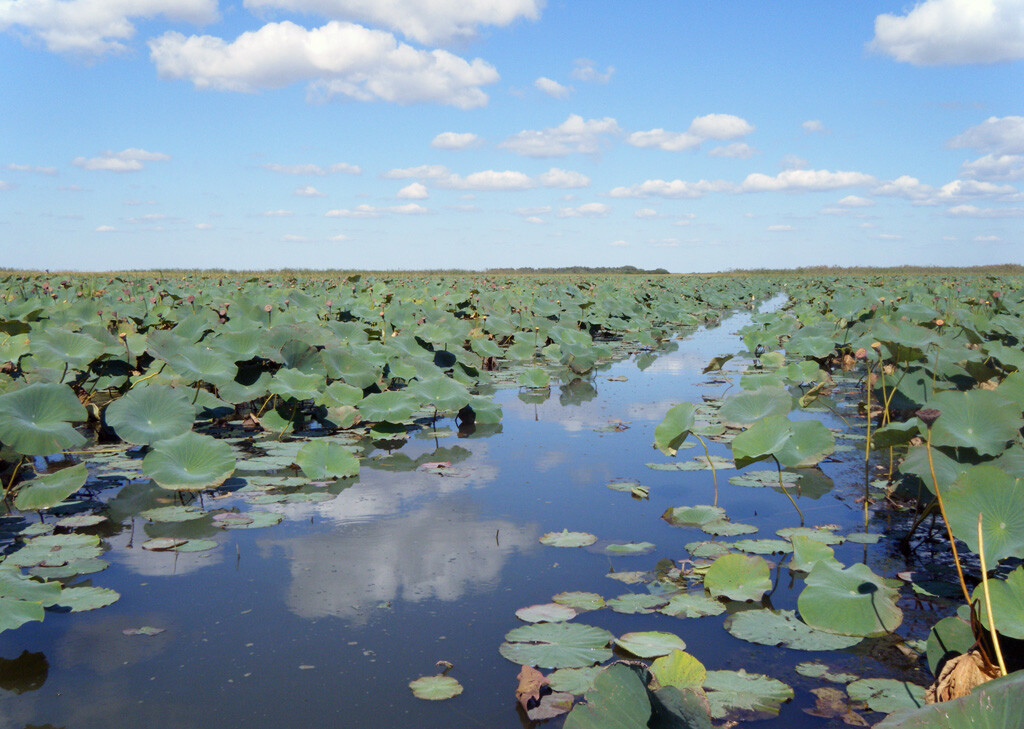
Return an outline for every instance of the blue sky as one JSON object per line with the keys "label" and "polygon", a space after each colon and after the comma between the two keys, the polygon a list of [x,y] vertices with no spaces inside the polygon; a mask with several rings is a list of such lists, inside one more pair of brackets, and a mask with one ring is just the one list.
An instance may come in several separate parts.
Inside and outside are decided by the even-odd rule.
{"label": "blue sky", "polygon": [[575,2],[531,0],[114,0],[0,0],[0,267],[95,270],[131,268],[482,268],[502,266],[632,265],[681,272],[810,265],[972,265],[1024,261],[1024,0],[927,0],[916,5],[892,2]]}

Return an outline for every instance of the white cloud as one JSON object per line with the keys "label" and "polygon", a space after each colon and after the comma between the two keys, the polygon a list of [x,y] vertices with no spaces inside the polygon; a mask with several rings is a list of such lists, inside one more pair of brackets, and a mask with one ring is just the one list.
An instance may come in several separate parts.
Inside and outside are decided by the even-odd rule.
{"label": "white cloud", "polygon": [[293,193],[297,196],[310,197],[326,197],[326,194],[320,191],[313,186],[304,186],[296,189]]}
{"label": "white cloud", "polygon": [[338,242],[349,240],[349,236],[342,234],[338,234],[329,237],[328,240]]}
{"label": "white cloud", "polygon": [[985,218],[1015,218],[1024,217],[1024,208],[979,208],[975,206],[966,204],[951,207],[946,211],[949,216],[956,217]]}
{"label": "white cloud", "polygon": [[1024,0],[926,0],[914,6],[906,15],[881,14],[875,18],[875,35],[868,47],[891,56],[897,60],[919,66],[1003,62],[1024,58]]}
{"label": "white cloud", "polygon": [[10,190],[14,188],[14,184],[1,180],[0,181],[0,191]]}
{"label": "white cloud", "polygon": [[428,214],[431,210],[415,203],[402,204],[404,205],[393,206],[386,209],[390,212],[405,215],[415,215]]}
{"label": "white cloud", "polygon": [[6,164],[6,169],[13,171],[28,172],[53,176],[57,175],[58,171],[56,167],[48,167],[27,165],[12,163]]}
{"label": "white cloud", "polygon": [[961,176],[976,179],[1006,181],[1024,179],[1024,155],[996,155],[990,154],[970,162],[963,163],[961,167]]}
{"label": "white cloud", "polygon": [[438,179],[447,176],[451,174],[447,167],[440,165],[419,165],[421,166],[406,168],[398,168],[386,171],[381,175],[385,179]]}
{"label": "white cloud", "polygon": [[536,216],[552,212],[552,206],[535,206],[537,207],[519,208],[514,211],[517,214],[523,216]]}
{"label": "white cloud", "polygon": [[401,205],[386,207],[377,207],[366,204],[360,205],[353,209],[334,209],[327,212],[324,217],[363,218],[376,218],[388,213],[404,215],[412,215],[429,214],[430,210],[416,203],[409,203]]}
{"label": "white cloud", "polygon": [[359,175],[362,171],[360,167],[346,163],[337,163],[330,165],[327,169],[315,164],[291,164],[291,165],[271,163],[261,165],[266,170],[283,174],[313,176],[325,176],[332,173],[340,172],[350,174]]}
{"label": "white cloud", "polygon": [[609,243],[610,246],[617,247],[627,247],[631,244],[627,241],[623,240],[616,240]]}
{"label": "white cloud", "polygon": [[216,0],[4,0],[0,5],[0,31],[20,27],[42,40],[50,51],[97,55],[128,50],[123,41],[129,40],[136,34],[131,18],[152,18],[161,14],[166,18],[200,25],[214,21],[218,17]]}
{"label": "white cloud", "polygon": [[808,120],[801,124],[802,129],[807,133],[822,133],[827,131],[823,123],[819,120]]}
{"label": "white cloud", "polygon": [[713,148],[707,154],[712,157],[719,157],[739,159],[747,159],[756,154],[756,150],[748,144],[740,142],[736,142],[730,144]]}
{"label": "white cloud", "polygon": [[94,232],[109,232],[116,231],[115,227],[108,225],[101,225],[96,228]]}
{"label": "white cloud", "polygon": [[466,133],[444,132],[437,135],[431,142],[431,147],[450,150],[460,150],[478,146],[481,142],[480,138],[474,133]]}
{"label": "white cloud", "polygon": [[397,197],[401,199],[425,199],[429,197],[427,189],[422,183],[414,182],[403,188],[397,193]]}
{"label": "white cloud", "polygon": [[608,83],[615,70],[613,66],[608,66],[603,73],[596,70],[594,61],[584,58],[574,59],[573,68],[570,74],[574,79],[586,82]]}
{"label": "white cloud", "polygon": [[730,140],[745,136],[753,132],[755,128],[740,117],[728,114],[711,114],[694,118],[686,132],[672,132],[659,128],[648,131],[631,133],[626,139],[627,143],[633,146],[645,148],[655,147],[667,151],[680,151],[697,148],[704,142],[710,140]]}
{"label": "white cloud", "polygon": [[872,194],[897,197],[920,202],[928,201],[934,193],[934,188],[921,182],[916,178],[907,175],[903,175],[893,180],[885,182],[871,190]]}
{"label": "white cloud", "polygon": [[535,80],[534,85],[537,89],[554,98],[561,99],[567,98],[572,92],[572,88],[563,85],[552,79],[545,77],[540,77]]}
{"label": "white cloud", "polygon": [[521,18],[537,20],[544,0],[244,0],[245,8],[254,9],[275,8],[340,20],[353,20],[389,28],[422,43],[443,42],[475,35],[477,27],[483,25],[506,26]]}
{"label": "white cloud", "polygon": [[486,170],[472,173],[464,177],[454,173],[437,180],[436,185],[452,189],[488,191],[511,190],[523,190],[535,187],[537,183],[525,173],[509,170],[503,171]]}
{"label": "white cloud", "polygon": [[542,218],[535,216],[529,216],[523,219],[527,222],[533,224],[543,224],[546,222]]}
{"label": "white cloud", "polygon": [[[970,148],[985,152],[997,154],[1024,154],[1024,116],[1008,116],[1003,118],[992,117],[979,124],[969,128],[961,134],[948,141],[947,146],[953,148]],[[1024,14],[1021,21],[1024,22]]]}
{"label": "white cloud", "polygon": [[644,219],[655,218],[659,216],[658,212],[654,209],[650,208],[642,208],[634,211],[634,217]]}
{"label": "white cloud", "polygon": [[349,23],[333,21],[319,28],[307,29],[288,21],[267,24],[258,30],[246,32],[231,42],[209,35],[188,37],[172,31],[149,41],[151,58],[162,78],[190,80],[197,88],[243,92],[282,87],[309,80],[310,97],[327,99],[338,96],[364,101],[379,100],[403,104],[422,102],[440,103],[466,109],[485,106],[489,98],[479,87],[498,81],[498,72],[482,59],[467,60],[443,50],[425,51],[398,42],[392,34]]}
{"label": "white cloud", "polygon": [[261,215],[264,217],[291,217],[293,214],[293,212],[289,210],[280,209],[276,210],[272,210],[266,211]]}
{"label": "white cloud", "polygon": [[862,197],[853,195],[849,195],[838,201],[838,204],[845,207],[869,207],[875,205],[875,201]]}
{"label": "white cloud", "polygon": [[563,207],[559,209],[558,216],[563,218],[572,217],[606,217],[611,208],[606,204],[602,203],[585,203],[575,208]]}
{"label": "white cloud", "polygon": [[730,192],[735,190],[735,186],[731,183],[722,180],[714,181],[701,180],[697,182],[692,182],[680,180],[667,181],[659,179],[651,179],[637,185],[625,187],[616,187],[610,191],[609,196],[614,197],[643,197],[652,196],[679,199],[685,199],[698,198],[712,192]]}
{"label": "white cloud", "polygon": [[1001,238],[995,235],[978,235],[980,236],[975,236],[973,240],[976,242],[1001,242]]}
{"label": "white cloud", "polygon": [[877,181],[872,176],[859,172],[819,170],[786,170],[773,177],[760,173],[749,174],[740,187],[740,191],[747,192],[778,191],[808,191],[827,190],[871,184]]}
{"label": "white cloud", "polygon": [[781,161],[781,166],[785,169],[805,169],[809,167],[809,162],[805,159],[793,154],[788,154],[783,157]]}
{"label": "white cloud", "polygon": [[791,225],[785,224],[776,224],[774,225],[769,225],[767,228],[768,231],[775,232],[788,232],[796,229]]}
{"label": "white cloud", "polygon": [[606,136],[620,134],[621,130],[615,119],[609,118],[584,120],[581,116],[573,114],[557,127],[540,130],[524,130],[504,140],[499,146],[519,155],[533,157],[558,157],[574,153],[591,154],[598,152],[606,146]]}
{"label": "white cloud", "polygon": [[97,157],[90,158],[78,157],[72,160],[72,164],[83,169],[122,172],[140,171],[145,167],[144,163],[150,161],[166,161],[171,158],[166,154],[149,152],[145,150],[136,148],[130,148],[116,153],[108,151]]}
{"label": "white cloud", "polygon": [[551,168],[546,172],[538,175],[537,179],[539,183],[545,187],[562,188],[583,188],[590,186],[590,178],[583,174],[575,171],[569,171],[558,168]]}
{"label": "white cloud", "polygon": [[194,228],[198,230],[209,230],[213,228],[212,224],[206,223],[199,223],[194,225]]}

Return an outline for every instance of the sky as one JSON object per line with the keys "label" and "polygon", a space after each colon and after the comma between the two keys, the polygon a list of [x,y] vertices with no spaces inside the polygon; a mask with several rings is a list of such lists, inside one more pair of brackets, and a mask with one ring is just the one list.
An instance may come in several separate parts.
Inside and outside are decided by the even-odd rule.
{"label": "sky", "polygon": [[626,265],[685,273],[763,267],[1024,264],[1024,0],[710,2],[706,0],[240,0],[0,0],[0,267],[63,270],[194,268],[422,269]]}

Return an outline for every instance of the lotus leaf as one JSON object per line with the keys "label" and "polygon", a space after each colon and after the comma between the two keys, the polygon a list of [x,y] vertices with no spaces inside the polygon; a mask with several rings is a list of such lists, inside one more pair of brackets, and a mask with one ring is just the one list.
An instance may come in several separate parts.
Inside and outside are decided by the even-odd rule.
{"label": "lotus leaf", "polygon": [[68,386],[52,383],[37,383],[0,395],[0,440],[18,453],[24,455],[50,455],[69,448],[80,447],[87,440],[71,426],[70,422],[85,421],[87,416],[85,409]]}
{"label": "lotus leaf", "polygon": [[883,678],[868,678],[855,680],[846,687],[851,701],[866,703],[871,710],[888,714],[899,710],[919,708],[925,705],[925,688],[909,682]]}
{"label": "lotus leaf", "polygon": [[61,518],[56,522],[56,526],[60,528],[72,529],[85,528],[97,525],[107,520],[105,516],[97,514],[83,514]]}
{"label": "lotus leaf", "polygon": [[59,598],[55,603],[60,606],[70,608],[71,612],[82,612],[102,608],[115,602],[120,598],[120,594],[113,590],[108,588],[83,586],[66,588],[62,590]]}
{"label": "lotus leaf", "polygon": [[550,384],[550,377],[546,371],[538,367],[531,367],[524,370],[519,376],[518,383],[521,386],[531,388],[547,388]]}
{"label": "lotus leaf", "polygon": [[304,373],[298,369],[290,368],[280,368],[273,376],[268,386],[268,391],[284,399],[290,399],[300,401],[311,400],[318,397],[325,380],[320,375]]}
{"label": "lotus leaf", "polygon": [[213,540],[203,539],[190,539],[172,549],[176,552],[197,552],[208,551],[217,547],[217,542]]}
{"label": "lotus leaf", "polygon": [[598,666],[581,668],[566,668],[555,670],[547,676],[549,685],[554,692],[565,692],[577,695],[583,694],[592,687],[597,676],[603,669]]}
{"label": "lotus leaf", "polygon": [[562,592],[552,597],[553,602],[573,608],[578,612],[596,610],[605,607],[605,602],[603,597],[597,593],[587,592]]}
{"label": "lotus leaf", "polygon": [[85,483],[88,476],[87,466],[83,463],[43,476],[38,477],[22,484],[15,499],[14,504],[16,508],[22,511],[47,509],[60,503],[79,490]]}
{"label": "lotus leaf", "polygon": [[143,460],[142,467],[143,473],[154,480],[161,487],[173,490],[194,491],[220,485],[233,473],[236,465],[233,451],[229,445],[212,437],[190,431],[178,436],[157,442]]}
{"label": "lotus leaf", "polygon": [[[1019,566],[1003,580],[989,580],[989,589],[993,615],[998,633],[1017,639],[1024,639],[1024,566]],[[979,614],[986,629],[990,629],[983,586],[979,585],[973,592],[972,599],[980,601]]]}
{"label": "lotus leaf", "polygon": [[793,699],[793,690],[785,683],[761,674],[749,673],[741,669],[737,671],[708,671],[704,684],[711,707],[712,717],[717,719],[730,718],[748,719],[772,717],[778,715],[781,704]]}
{"label": "lotus leaf", "polygon": [[209,513],[193,506],[166,506],[145,510],[139,513],[140,517],[151,521],[163,523],[169,523],[182,522],[202,518]]}
{"label": "lotus leaf", "polygon": [[182,545],[186,543],[187,539],[176,537],[156,537],[145,541],[140,546],[144,549],[150,551],[166,551]]}
{"label": "lotus leaf", "polygon": [[731,547],[747,553],[763,555],[788,553],[793,551],[793,545],[785,540],[769,539],[744,539],[732,543]]}
{"label": "lotus leaf", "polygon": [[58,583],[37,581],[21,575],[19,570],[0,565],[0,632],[16,628],[29,621],[42,621],[44,617],[44,607],[54,604],[60,597],[61,587]]}
{"label": "lotus leaf", "polygon": [[435,375],[427,379],[416,383],[409,388],[410,393],[423,402],[432,405],[436,410],[444,412],[457,412],[470,403],[472,397],[465,386],[448,377],[441,375]]}
{"label": "lotus leaf", "polygon": [[727,513],[721,507],[704,505],[689,507],[676,507],[667,509],[661,517],[674,526],[690,526],[697,527],[724,519]]}
{"label": "lotus leaf", "polygon": [[792,409],[792,397],[786,389],[781,387],[765,387],[755,391],[745,391],[728,398],[723,404],[718,413],[722,423],[731,427],[741,427],[751,425],[767,417],[784,415]]}
{"label": "lotus leaf", "polygon": [[937,394],[928,403],[929,409],[938,409],[941,414],[932,427],[932,445],[959,448],[972,448],[982,455],[996,455],[1005,450],[1008,442],[1016,438],[1022,423],[1020,407],[997,392],[979,389],[966,392],[945,392]]}
{"label": "lotus leaf", "polygon": [[[970,624],[956,615],[951,615],[937,622],[931,629],[926,644],[927,659],[929,668],[933,675],[938,676],[945,661],[957,655],[967,653],[974,645],[976,640]],[[980,610],[987,622],[985,607],[981,605]],[[1014,606],[1014,610],[1019,611],[1019,606]],[[1002,625],[997,621],[1001,633]],[[976,592],[981,592],[980,587]]]}
{"label": "lotus leaf", "polygon": [[296,453],[295,461],[309,479],[347,478],[357,476],[359,472],[359,459],[343,445],[322,439],[316,439],[308,442]]}
{"label": "lotus leaf", "polygon": [[794,435],[793,425],[785,415],[771,415],[760,419],[748,429],[736,436],[731,445],[733,454],[737,467],[742,468],[754,462],[781,453],[784,446]]}
{"label": "lotus leaf", "polygon": [[646,658],[652,658],[660,656],[665,656],[674,651],[683,651],[686,646],[684,641],[675,634],[661,631],[645,631],[625,634],[615,640],[615,644],[621,648],[639,657]]}
{"label": "lotus leaf", "polygon": [[573,619],[577,614],[575,609],[558,603],[549,603],[547,604],[539,604],[521,608],[516,611],[516,617],[525,622],[531,623],[550,622],[560,622]]}
{"label": "lotus leaf", "polygon": [[811,678],[820,678],[834,683],[847,684],[859,677],[855,674],[832,670],[824,664],[817,661],[799,662],[795,667],[796,672],[801,675]]}
{"label": "lotus leaf", "polygon": [[961,474],[943,494],[947,516],[954,536],[964,541],[974,552],[978,552],[978,519],[981,514],[985,558],[988,565],[995,566],[997,561],[1010,557],[1024,557],[1024,478],[1010,476],[995,466],[983,464],[972,467]]}
{"label": "lotus leaf", "polygon": [[581,532],[571,532],[565,529],[561,532],[550,532],[540,536],[539,541],[543,544],[558,547],[581,547],[590,545],[597,541],[597,537],[592,534]]}
{"label": "lotus leaf", "polygon": [[418,409],[419,403],[409,392],[385,391],[385,392],[368,395],[358,404],[359,411],[365,420],[376,422],[400,423],[410,417]]}
{"label": "lotus leaf", "polygon": [[626,614],[649,614],[664,606],[668,601],[666,597],[649,594],[634,594],[630,593],[607,600],[605,604],[615,612]]}
{"label": "lotus leaf", "polygon": [[644,554],[652,551],[656,546],[650,542],[631,542],[620,544],[608,544],[605,548],[605,553],[616,555],[631,555]]}
{"label": "lotus leaf", "polygon": [[834,550],[824,542],[806,535],[796,534],[791,537],[793,555],[789,562],[789,569],[804,572],[810,572],[814,565],[820,562],[824,562],[841,567],[840,563],[834,558]]}
{"label": "lotus leaf", "polygon": [[701,541],[688,543],[685,547],[688,552],[695,558],[708,559],[713,559],[728,553],[732,551],[731,544],[714,541]]}
{"label": "lotus leaf", "polygon": [[184,390],[160,385],[132,388],[126,395],[110,403],[105,411],[105,420],[125,442],[138,445],[147,445],[180,435],[191,430],[195,414],[189,393]]}
{"label": "lotus leaf", "polygon": [[759,529],[752,525],[732,522],[727,519],[720,519],[701,525],[700,529],[705,532],[714,536],[732,536],[756,533]]}
{"label": "lotus leaf", "polygon": [[110,565],[107,561],[97,558],[88,558],[79,560],[70,561],[66,564],[58,567],[34,567],[29,570],[30,574],[45,580],[56,580],[76,576],[96,573],[105,569]]}
{"label": "lotus leaf", "polygon": [[93,535],[73,534],[63,534],[59,535],[44,535],[28,539],[23,547],[6,558],[4,563],[20,567],[58,567],[74,561],[97,557],[102,553],[99,538]]}
{"label": "lotus leaf", "polygon": [[766,560],[759,556],[736,554],[728,554],[716,559],[707,570],[704,581],[705,587],[713,597],[726,597],[733,600],[742,601],[759,600],[763,594],[771,589],[770,569]]}
{"label": "lotus leaf", "polygon": [[696,618],[717,615],[725,612],[725,606],[720,602],[703,594],[693,593],[684,593],[671,596],[667,604],[658,611],[663,614],[681,618]]}
{"label": "lotus leaf", "polygon": [[701,687],[706,679],[707,671],[701,662],[691,655],[680,649],[655,659],[652,663],[650,668],[651,672],[662,686],[673,686],[680,689],[689,688],[696,689]]}
{"label": "lotus leaf", "polygon": [[680,445],[688,436],[694,427],[695,421],[695,407],[690,403],[681,403],[670,408],[661,423],[654,430],[654,444],[661,452],[674,457]]}
{"label": "lotus leaf", "polygon": [[814,565],[805,580],[805,587],[798,599],[798,608],[801,616],[808,625],[828,632],[853,636],[878,636],[892,631],[902,623],[902,612],[897,605],[898,591],[888,586],[882,578],[874,574],[865,564],[856,564],[844,569],[825,561],[820,561]]}
{"label": "lotus leaf", "polygon": [[626,664],[616,663],[602,670],[595,679],[593,687],[585,693],[586,703],[578,705],[570,712],[563,726],[567,729],[646,729],[651,715],[651,704],[646,687],[637,673]]}
{"label": "lotus leaf", "polygon": [[803,536],[816,541],[829,545],[842,543],[845,539],[844,537],[834,534],[829,527],[786,527],[777,530],[776,534],[781,537],[791,539],[795,536]]}
{"label": "lotus leaf", "polygon": [[242,514],[234,514],[234,518],[216,521],[216,525],[228,529],[249,529],[269,527],[275,525],[280,522],[283,518],[281,514],[265,511],[257,511],[253,510]]}
{"label": "lotus leaf", "polygon": [[785,467],[798,468],[813,466],[836,450],[834,435],[823,424],[815,420],[794,421],[791,425],[792,435],[775,454],[781,465]]}
{"label": "lotus leaf", "polygon": [[817,630],[799,621],[794,612],[786,610],[752,610],[734,614],[726,620],[726,630],[735,637],[762,645],[781,646],[793,649],[813,651],[838,650],[852,646],[861,641],[859,637],[842,636]]}
{"label": "lotus leaf", "polygon": [[463,692],[463,687],[455,678],[448,676],[429,676],[419,678],[409,683],[414,695],[418,698],[426,700],[442,700],[455,697]]}
{"label": "lotus leaf", "polygon": [[969,695],[948,701],[929,705],[919,709],[908,709],[894,713],[875,725],[876,729],[1001,729],[1024,726],[1024,701],[1019,700],[1024,687],[1024,671],[1017,671],[974,688]]}
{"label": "lotus leaf", "polygon": [[502,656],[514,663],[549,668],[579,668],[602,662],[611,657],[612,651],[607,646],[614,636],[606,630],[577,623],[539,623],[517,628],[507,633],[499,649]]}
{"label": "lotus leaf", "polygon": [[803,478],[802,474],[789,471],[781,471],[781,477],[779,471],[773,470],[757,470],[746,472],[740,475],[731,477],[728,483],[748,487],[777,487],[781,478],[784,485],[788,486],[793,485]]}

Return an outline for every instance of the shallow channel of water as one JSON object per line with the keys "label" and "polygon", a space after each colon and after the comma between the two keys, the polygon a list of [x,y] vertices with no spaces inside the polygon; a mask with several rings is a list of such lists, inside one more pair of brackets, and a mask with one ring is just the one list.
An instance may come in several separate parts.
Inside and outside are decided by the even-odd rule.
{"label": "shallow channel of water", "polygon": [[[654,427],[672,404],[722,394],[730,386],[700,372],[712,357],[742,349],[734,332],[750,319],[738,313],[716,328],[700,330],[641,371],[633,358],[596,373],[590,382],[554,388],[543,403],[524,402],[514,388],[497,394],[505,412],[500,433],[461,440],[441,422],[441,438],[415,437],[399,451],[409,457],[454,462],[445,475],[421,470],[398,472],[364,466],[357,482],[328,502],[261,507],[284,513],[284,521],[270,528],[217,532],[218,548],[209,552],[182,554],[144,551],[138,543],[159,531],[136,518],[108,531],[110,568],[93,576],[92,583],[117,589],[123,597],[107,608],[79,614],[53,614],[0,636],[0,727],[54,726],[66,729],[247,727],[521,727],[514,697],[516,667],[497,653],[505,632],[520,625],[513,612],[567,590],[594,591],[608,598],[645,589],[607,578],[609,571],[652,569],[659,559],[685,559],[685,543],[707,538],[699,530],[673,527],[660,518],[667,507],[713,503],[711,472],[656,472],[644,464],[669,460],[651,447]],[[820,685],[793,672],[793,666],[818,654],[757,646],[735,639],[722,629],[723,616],[695,619],[619,614],[606,609],[576,618],[618,634],[643,630],[676,631],[708,669],[745,669],[769,674],[794,686],[796,699],[762,727],[824,727],[829,722],[803,713],[814,701],[807,689]],[[828,478],[798,500],[809,524],[838,523],[844,533],[862,526],[862,511],[850,498],[863,487],[862,460],[853,455],[850,465],[823,463]],[[757,525],[762,538],[797,522],[790,501],[773,489],[730,486],[721,472],[719,502],[733,520]],[[427,702],[414,698],[406,684],[417,677],[436,673],[436,661],[448,661],[465,691],[451,701]],[[540,545],[539,535],[564,529],[595,533],[600,541],[588,549],[561,549]],[[793,610],[802,582],[774,569],[771,605]],[[866,675],[888,675],[871,654],[855,649],[842,654],[843,665]],[[607,556],[604,544],[650,540],[657,548],[643,556]],[[640,501],[606,486],[615,479],[637,481],[650,488],[650,500]],[[836,556],[848,564],[867,554],[863,545],[837,546]],[[163,628],[157,636],[125,635],[123,630],[145,626]],[[689,459],[700,450],[685,450],[676,459]],[[730,612],[760,606],[729,604]],[[713,444],[713,453],[728,455],[727,447]]]}

